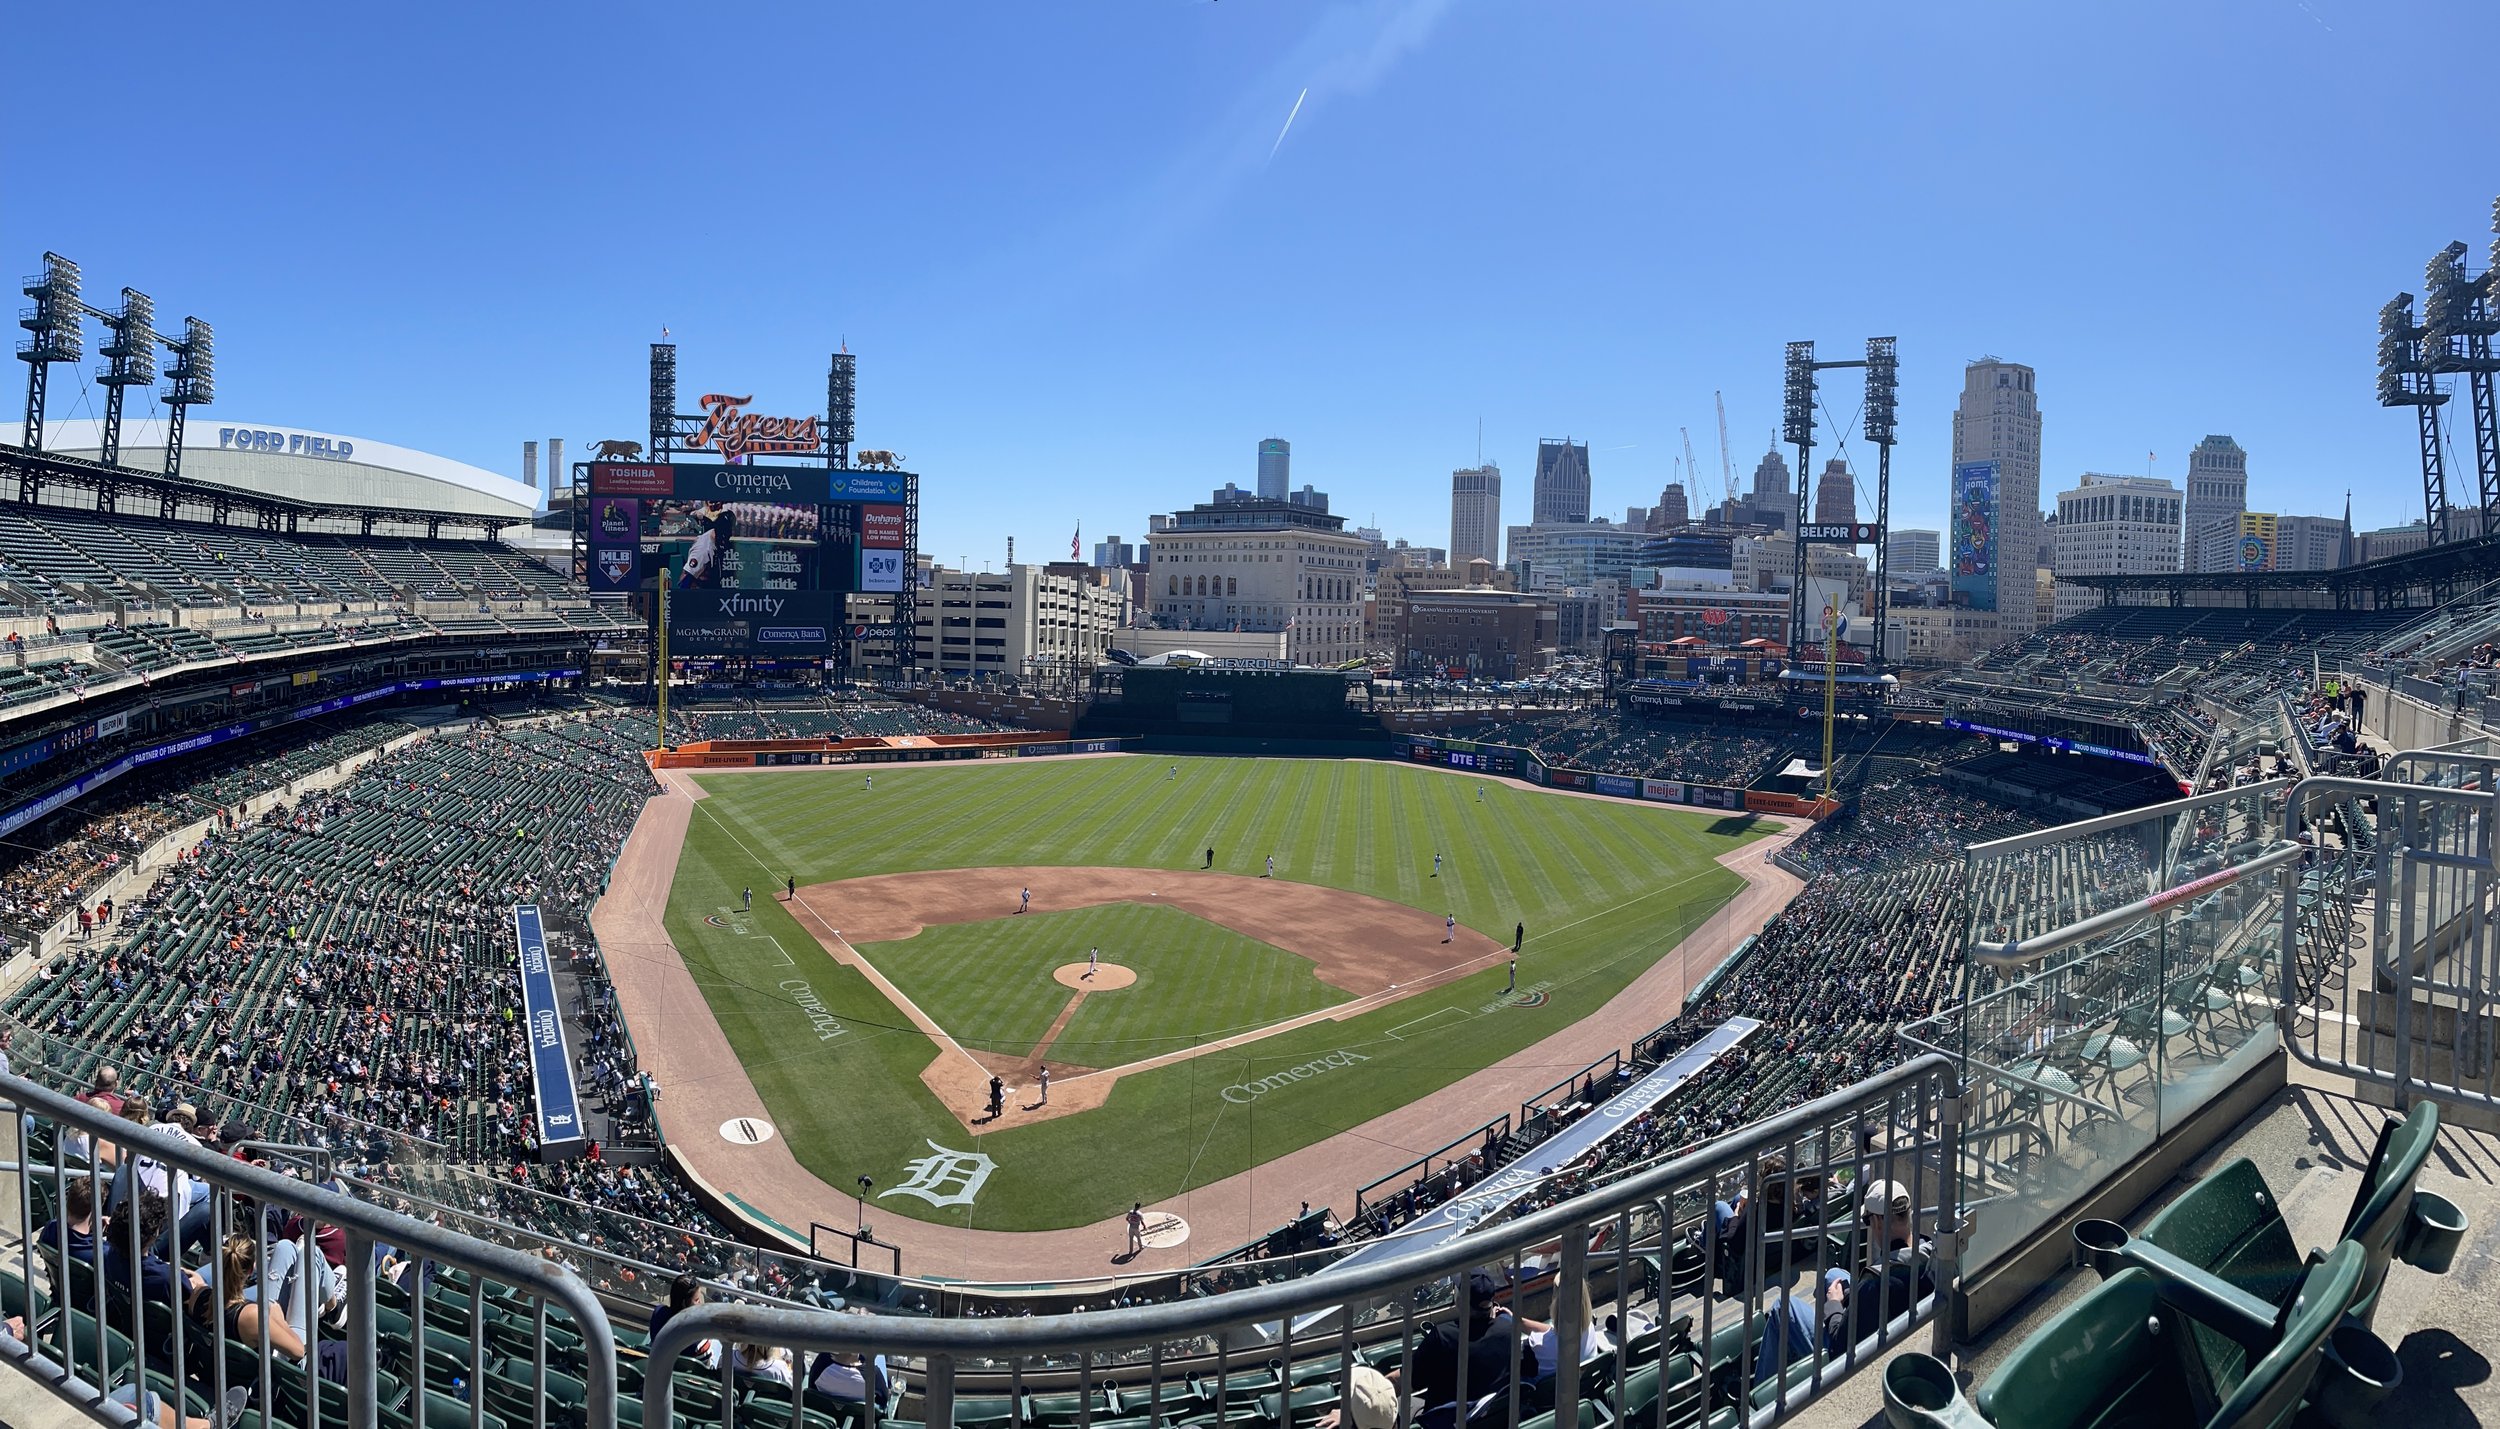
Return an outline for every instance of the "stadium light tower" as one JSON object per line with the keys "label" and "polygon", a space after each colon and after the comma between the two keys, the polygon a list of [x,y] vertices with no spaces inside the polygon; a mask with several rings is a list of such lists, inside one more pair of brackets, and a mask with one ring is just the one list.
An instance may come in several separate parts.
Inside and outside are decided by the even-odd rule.
{"label": "stadium light tower", "polygon": [[23,442],[28,449],[41,450],[49,364],[79,362],[84,354],[81,324],[85,309],[80,299],[82,277],[77,263],[47,251],[43,272],[25,280],[20,291],[35,299],[35,307],[22,313],[18,323],[31,333],[19,343],[18,356],[30,365]]}
{"label": "stadium light tower", "polygon": [[648,387],[649,461],[668,463],[675,438],[677,353],[674,343],[652,343],[650,349]]}
{"label": "stadium light tower", "polygon": [[163,338],[164,345],[175,354],[175,360],[167,375],[172,383],[163,400],[170,409],[164,470],[168,476],[179,476],[188,407],[212,403],[215,395],[214,337],[211,325],[195,317],[185,317],[182,339]]}
{"label": "stadium light tower", "polygon": [[97,351],[109,361],[95,374],[98,384],[108,389],[99,456],[104,465],[118,465],[125,394],[129,386],[152,387],[156,379],[154,304],[150,296],[125,286],[120,313],[100,317],[110,335]]}
{"label": "stadium light tower", "polygon": [[2448,401],[2448,395],[2438,390],[2421,353],[2423,329],[2413,321],[2413,296],[2401,292],[2380,309],[2378,399],[2384,407],[2411,406],[2417,410],[2427,541],[2435,546],[2449,538],[2449,510],[2436,407]]}
{"label": "stadium light tower", "polygon": [[1864,436],[1878,451],[1878,485],[1875,516],[1878,533],[1875,557],[1873,657],[1868,664],[1869,673],[1880,668],[1886,658],[1889,608],[1889,460],[1896,438],[1898,376],[1897,341],[1893,336],[1867,339]]}
{"label": "stadium light tower", "polygon": [[1812,340],[1785,344],[1782,440],[1797,448],[1797,492],[1795,516],[1790,533],[1795,547],[1788,646],[1792,660],[1808,641],[1806,605],[1807,549],[1803,536],[1809,513],[1808,494],[1811,487],[1809,454],[1813,444],[1816,368]]}
{"label": "stadium light tower", "polygon": [[2492,351],[2492,336],[2500,327],[2487,292],[2489,274],[2470,278],[2465,267],[2466,244],[2452,241],[2426,264],[2421,359],[2427,374],[2465,374],[2474,444],[2479,535],[2492,536],[2500,510],[2500,404],[2495,403],[2494,376],[2500,369]]}

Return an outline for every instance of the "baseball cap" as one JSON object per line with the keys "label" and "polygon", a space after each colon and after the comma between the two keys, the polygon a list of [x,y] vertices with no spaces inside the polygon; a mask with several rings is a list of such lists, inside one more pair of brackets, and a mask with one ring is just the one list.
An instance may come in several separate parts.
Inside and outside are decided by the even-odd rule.
{"label": "baseball cap", "polygon": [[1906,1217],[1911,1213],[1912,1201],[1907,1188],[1896,1182],[1877,1180],[1868,1183],[1860,1200],[1861,1214],[1871,1214],[1881,1209],[1894,1217]]}
{"label": "baseball cap", "polygon": [[1343,1405],[1346,1418],[1355,1429],[1392,1429],[1398,1420],[1400,1407],[1397,1393],[1384,1374],[1369,1365],[1357,1365],[1352,1369]]}

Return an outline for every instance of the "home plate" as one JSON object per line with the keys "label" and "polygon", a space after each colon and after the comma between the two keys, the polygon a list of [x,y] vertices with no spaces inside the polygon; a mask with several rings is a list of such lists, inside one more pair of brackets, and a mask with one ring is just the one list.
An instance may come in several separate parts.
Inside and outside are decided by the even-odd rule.
{"label": "home plate", "polygon": [[719,1129],[721,1138],[734,1144],[757,1145],[769,1140],[775,1135],[775,1129],[771,1123],[756,1118],[742,1117],[723,1122]]}

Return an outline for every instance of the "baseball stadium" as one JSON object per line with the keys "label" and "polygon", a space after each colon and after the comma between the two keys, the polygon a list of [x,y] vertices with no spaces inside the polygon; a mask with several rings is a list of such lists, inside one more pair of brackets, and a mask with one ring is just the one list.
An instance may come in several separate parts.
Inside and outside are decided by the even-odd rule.
{"label": "baseball stadium", "polygon": [[[2500,489],[2418,549],[2328,570],[2089,576],[2091,607],[1963,660],[1917,669],[1823,633],[1726,645],[1610,621],[1589,687],[1410,678],[1202,656],[966,681],[912,663],[922,502],[946,481],[854,441],[856,356],[832,353],[823,413],[750,418],[745,397],[679,398],[673,344],[649,348],[647,428],[532,487],[376,440],[209,421],[148,434],[43,424],[40,376],[92,318],[130,341],[132,317],[83,307],[69,263],[28,279],[32,415],[0,460],[0,1005],[0,1309],[6,1421],[236,1427],[900,1429],[1530,1429],[1772,1424],[2374,1423],[2489,1277],[2500,1082],[2489,1051],[2500,692]],[[209,334],[174,339],[173,411],[214,400]],[[1867,367],[1870,439],[1889,442],[1890,339]],[[1841,544],[1884,527],[1806,524]]]}

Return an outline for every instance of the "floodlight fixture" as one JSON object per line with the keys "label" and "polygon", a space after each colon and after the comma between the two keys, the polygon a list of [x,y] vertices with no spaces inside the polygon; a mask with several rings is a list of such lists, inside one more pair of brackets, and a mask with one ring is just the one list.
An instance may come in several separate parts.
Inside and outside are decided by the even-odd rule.
{"label": "floodlight fixture", "polygon": [[167,374],[174,384],[164,400],[171,406],[203,405],[213,403],[215,394],[215,366],[213,327],[197,317],[185,317],[185,334],[178,344],[167,340],[176,353],[176,360]]}
{"label": "floodlight fixture", "polygon": [[1895,442],[1898,386],[1897,338],[1881,337],[1866,340],[1866,377],[1864,431],[1867,441],[1879,447],[1890,446]]}
{"label": "floodlight fixture", "polygon": [[81,297],[82,275],[78,264],[55,253],[44,254],[44,271],[23,281],[22,292],[36,300],[34,308],[22,311],[19,322],[32,335],[20,343],[19,356],[30,363],[76,362],[84,358]]}
{"label": "floodlight fixture", "polygon": [[144,293],[125,287],[122,291],[122,309],[119,315],[104,318],[111,337],[97,350],[110,364],[96,375],[100,384],[112,387],[153,384],[157,376],[153,300]]}
{"label": "floodlight fixture", "polygon": [[1783,442],[1809,449],[1813,444],[1813,409],[1816,389],[1814,345],[1811,341],[1786,343],[1785,356],[1783,404]]}

